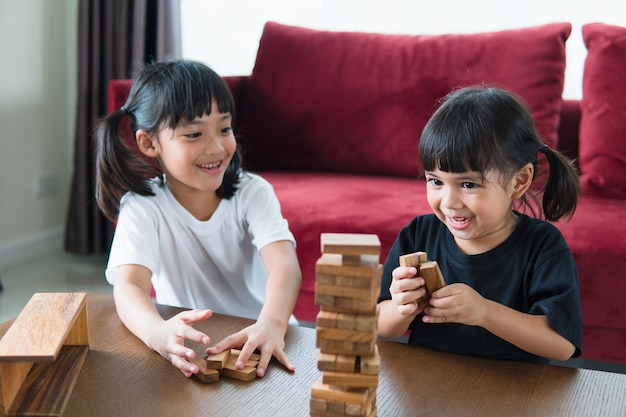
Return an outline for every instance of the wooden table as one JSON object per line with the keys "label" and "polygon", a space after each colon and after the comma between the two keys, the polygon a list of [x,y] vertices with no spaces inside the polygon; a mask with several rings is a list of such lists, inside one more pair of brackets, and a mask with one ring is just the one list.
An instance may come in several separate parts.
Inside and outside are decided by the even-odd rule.
{"label": "wooden table", "polygon": [[[112,296],[88,292],[88,303],[90,350],[63,416],[152,416],[307,416],[309,412],[310,387],[322,374],[317,368],[318,350],[315,346],[315,329],[291,326],[286,335],[287,353],[296,367],[295,373],[288,372],[277,362],[273,360],[264,378],[246,382],[223,378],[212,384],[203,384],[194,378],[188,379],[158,354],[150,350],[124,327],[116,313]],[[508,416],[626,416],[626,375],[599,371],[485,359],[443,353],[395,342],[380,340],[378,344],[382,365],[377,393],[378,416]],[[212,337],[213,343],[252,322],[247,319],[219,315],[197,326]],[[181,310],[159,305],[162,316],[168,317]],[[0,336],[5,333],[10,323],[0,324]]]}

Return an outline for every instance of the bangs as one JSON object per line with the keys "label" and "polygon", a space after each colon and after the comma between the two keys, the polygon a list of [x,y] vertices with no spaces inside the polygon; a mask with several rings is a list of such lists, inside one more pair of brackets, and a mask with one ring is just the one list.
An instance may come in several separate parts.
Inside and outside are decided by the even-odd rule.
{"label": "bangs", "polygon": [[498,136],[503,120],[493,117],[491,112],[486,109],[480,100],[467,99],[463,101],[449,102],[438,109],[426,125],[421,135],[419,147],[419,162],[423,171],[432,171],[439,169],[446,172],[459,173],[470,171],[478,172],[483,175],[487,172],[495,169],[499,171],[508,164],[506,159],[497,143]]}
{"label": "bangs", "polygon": [[186,65],[179,63],[178,64],[165,68],[162,74],[155,74],[163,76],[159,82],[150,84],[156,86],[153,97],[156,101],[155,108],[160,110],[160,115],[157,116],[158,125],[163,125],[170,128],[174,128],[182,122],[189,122],[206,114],[211,114],[212,104],[216,103],[219,113],[230,113],[234,118],[234,102],[229,88],[225,81],[209,68],[190,64]]}

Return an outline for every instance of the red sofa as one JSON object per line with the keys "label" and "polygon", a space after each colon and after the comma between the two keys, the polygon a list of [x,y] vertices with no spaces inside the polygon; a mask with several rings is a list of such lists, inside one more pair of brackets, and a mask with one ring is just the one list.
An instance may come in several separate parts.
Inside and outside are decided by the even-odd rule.
{"label": "red sofa", "polygon": [[[441,97],[457,86],[482,83],[506,87],[518,93],[531,107],[536,124],[547,144],[580,161],[584,193],[572,221],[557,224],[572,249],[579,269],[584,328],[583,358],[626,363],[626,304],[621,300],[626,291],[626,148],[613,138],[609,153],[594,130],[620,137],[625,144],[624,103],[626,79],[621,73],[621,96],[612,94],[619,71],[619,61],[611,70],[604,61],[593,45],[593,36],[601,38],[599,50],[624,29],[599,24],[585,26],[589,50],[582,101],[561,99],[565,64],[565,43],[572,29],[568,22],[489,33],[463,35],[413,36],[319,31],[270,23],[264,29],[253,74],[227,78],[237,104],[236,134],[243,150],[246,167],[263,175],[274,187],[298,244],[297,251],[304,277],[295,314],[301,320],[314,322],[318,309],[314,304],[315,261],[319,258],[321,232],[376,233],[382,242],[382,263],[399,231],[415,215],[431,212],[425,197],[425,182],[418,177],[417,152],[419,134]],[[111,110],[123,105],[132,80],[112,81],[109,98]],[[622,104],[621,109],[606,105],[606,91]],[[614,81],[609,89],[603,84],[607,78]],[[591,89],[604,92],[595,97]]]}

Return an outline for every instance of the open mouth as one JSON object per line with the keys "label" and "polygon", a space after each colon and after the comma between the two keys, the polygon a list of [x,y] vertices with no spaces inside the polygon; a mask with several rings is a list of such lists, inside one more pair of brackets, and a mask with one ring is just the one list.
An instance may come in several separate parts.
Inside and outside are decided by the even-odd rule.
{"label": "open mouth", "polygon": [[448,216],[447,219],[451,227],[458,230],[467,228],[471,223],[471,218],[465,217],[452,217]]}
{"label": "open mouth", "polygon": [[212,171],[219,170],[222,166],[222,161],[218,161],[212,163],[206,164],[197,165],[201,168],[205,170]]}

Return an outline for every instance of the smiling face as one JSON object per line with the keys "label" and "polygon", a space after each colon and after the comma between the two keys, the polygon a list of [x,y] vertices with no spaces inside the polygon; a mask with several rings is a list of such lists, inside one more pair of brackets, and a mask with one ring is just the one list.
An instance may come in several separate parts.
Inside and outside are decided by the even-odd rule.
{"label": "smiling face", "polygon": [[428,202],[436,216],[443,222],[454,237],[458,247],[466,254],[475,254],[482,253],[494,248],[508,238],[513,231],[517,222],[517,217],[512,210],[513,201],[520,196],[520,191],[527,189],[523,185],[529,171],[532,176],[532,168],[526,167],[503,186],[501,177],[489,172],[483,176],[478,172],[451,173],[438,169],[426,172]]}
{"label": "smiling face", "polygon": [[137,140],[140,150],[149,156],[158,158],[166,175],[167,184],[173,194],[182,205],[190,211],[194,213],[194,207],[209,203],[209,207],[215,208],[220,200],[215,193],[222,183],[225,172],[236,150],[236,142],[231,124],[232,118],[231,113],[220,113],[214,102],[210,114],[206,114],[193,120],[180,123],[174,128],[164,128],[155,136],[143,131],[137,131]]}

